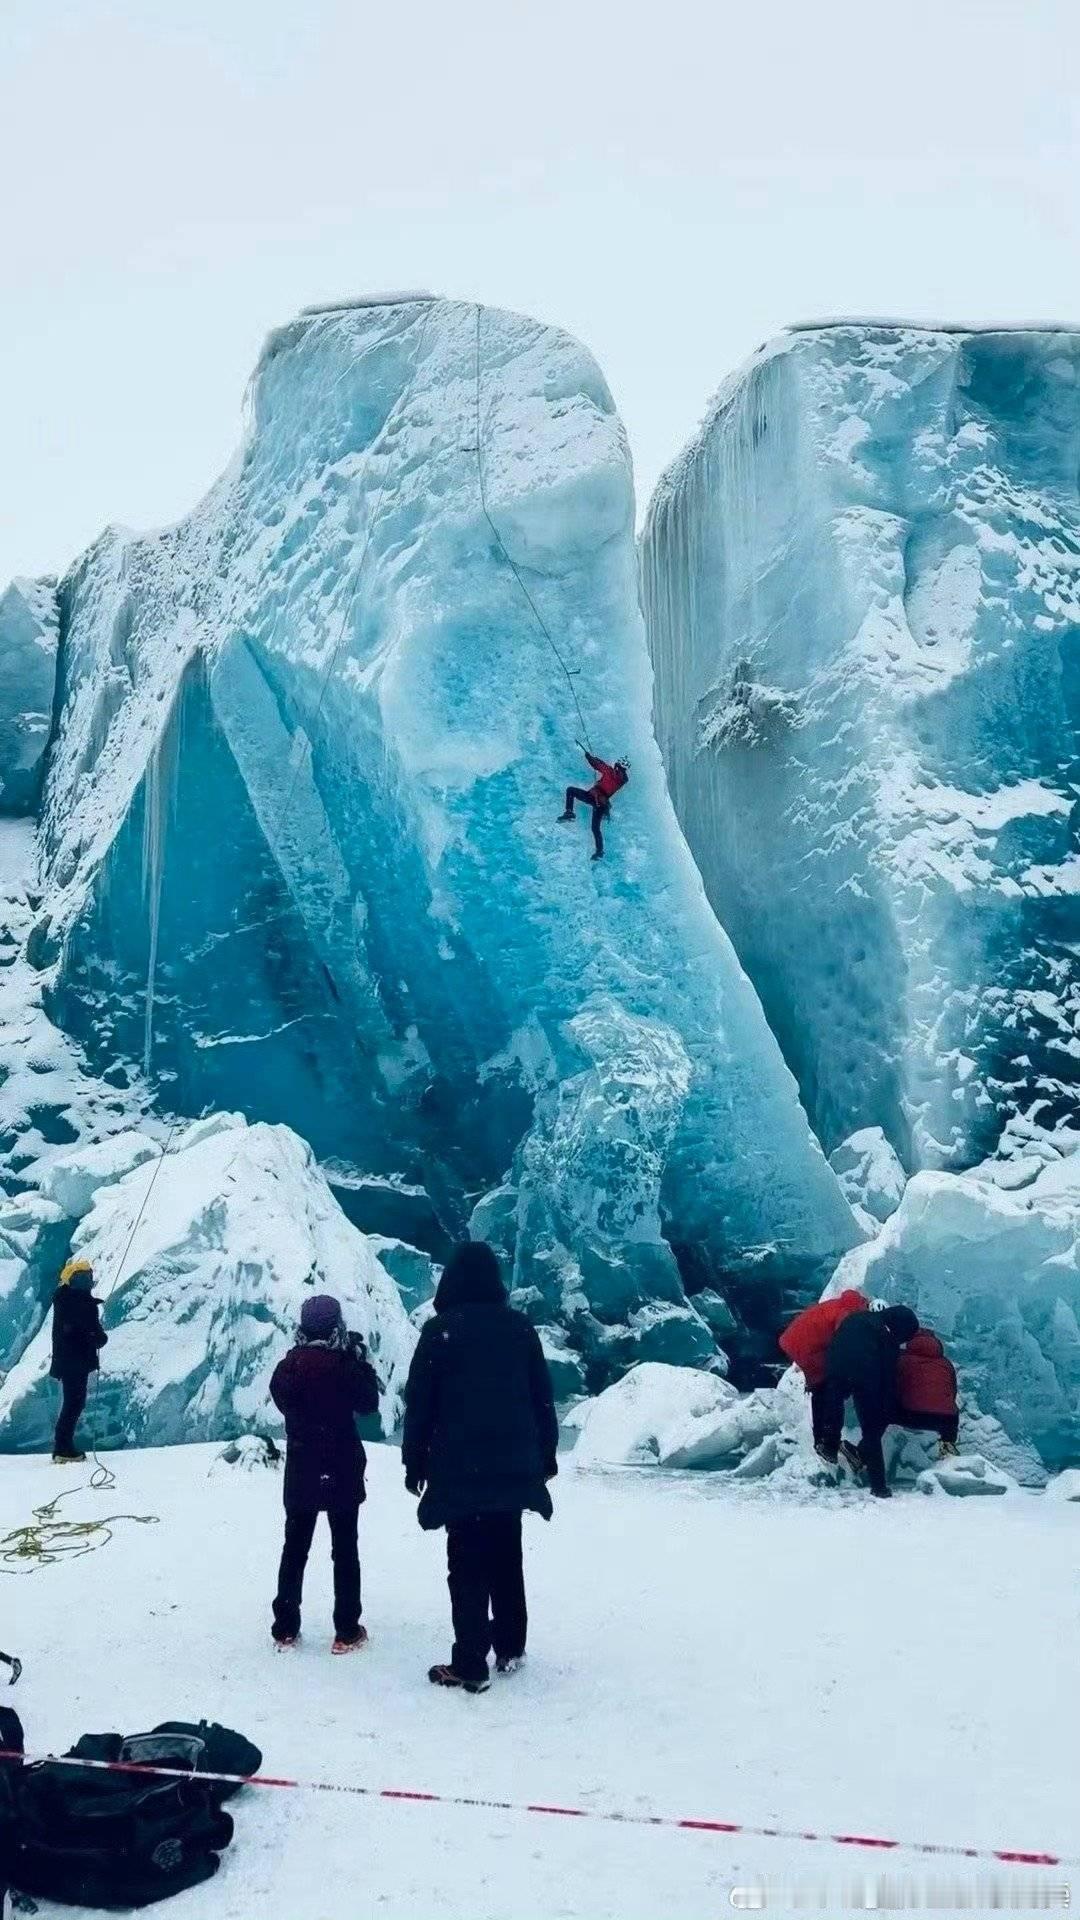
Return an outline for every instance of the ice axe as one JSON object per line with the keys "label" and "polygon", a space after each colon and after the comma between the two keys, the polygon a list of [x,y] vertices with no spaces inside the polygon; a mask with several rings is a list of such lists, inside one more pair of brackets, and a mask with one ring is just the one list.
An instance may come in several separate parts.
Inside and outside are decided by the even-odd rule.
{"label": "ice axe", "polygon": [[16,1684],[20,1677],[22,1669],[21,1660],[0,1651],[0,1661],[11,1669],[10,1686]]}

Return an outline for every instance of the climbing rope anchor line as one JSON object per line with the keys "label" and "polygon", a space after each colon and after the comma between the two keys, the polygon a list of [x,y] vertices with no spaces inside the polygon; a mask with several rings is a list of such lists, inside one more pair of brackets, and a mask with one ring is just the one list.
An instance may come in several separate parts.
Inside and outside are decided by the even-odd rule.
{"label": "climbing rope anchor line", "polygon": [[519,568],[507,548],[489,509],[487,498],[481,427],[481,305],[477,303],[475,309],[475,429],[480,499],[483,513],[494,538],[526,601],[540,630],[546,639],[566,679],[577,714],[585,746],[592,749],[588,728],[574,682],[574,676],[526,584]]}

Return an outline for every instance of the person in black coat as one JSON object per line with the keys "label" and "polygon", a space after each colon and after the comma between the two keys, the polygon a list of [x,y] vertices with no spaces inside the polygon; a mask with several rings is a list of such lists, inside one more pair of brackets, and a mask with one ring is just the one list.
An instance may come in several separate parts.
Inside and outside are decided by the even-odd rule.
{"label": "person in black coat", "polygon": [[100,1320],[100,1303],[93,1293],[93,1271],[88,1261],[76,1259],[66,1263],[52,1301],[52,1343],[51,1374],[62,1386],[62,1403],[55,1430],[53,1461],[64,1464],[85,1460],[85,1453],[76,1447],[75,1432],[86,1403],[90,1375],[99,1369],[99,1351],[108,1341]]}
{"label": "person in black coat", "polygon": [[358,1544],[359,1508],[365,1498],[366,1455],[356,1427],[356,1417],[378,1412],[379,1384],[359,1336],[345,1331],[339,1302],[330,1295],[315,1295],[304,1303],[295,1345],[277,1366],[270,1381],[270,1394],[286,1421],[286,1460],[284,1477],[285,1535],[273,1612],[272,1636],[279,1647],[293,1647],[299,1637],[304,1573],[319,1513],[326,1512],[330,1527],[334,1572],[334,1653],[343,1654],[365,1645],[368,1636],[361,1622],[361,1581]]}
{"label": "person in black coat", "polygon": [[445,1527],[454,1640],[450,1662],[430,1668],[433,1683],[481,1693],[489,1686],[488,1653],[493,1647],[499,1671],[510,1672],[524,1659],[527,1628],[521,1529],[522,1512],[529,1509],[550,1520],[553,1507],[546,1483],[557,1473],[558,1424],[549,1372],[535,1327],[509,1305],[494,1250],[484,1242],[461,1245],[448,1261],[434,1298],[435,1316],[424,1326],[407,1381],[402,1455],[407,1491],[421,1498],[417,1518],[424,1529]]}
{"label": "person in black coat", "polygon": [[846,1401],[852,1397],[862,1433],[853,1459],[868,1475],[871,1491],[877,1498],[889,1497],[882,1446],[883,1433],[896,1415],[898,1366],[902,1347],[920,1331],[916,1314],[907,1306],[895,1305],[883,1310],[849,1314],[838,1327],[827,1348],[820,1450],[835,1460],[840,1446]]}

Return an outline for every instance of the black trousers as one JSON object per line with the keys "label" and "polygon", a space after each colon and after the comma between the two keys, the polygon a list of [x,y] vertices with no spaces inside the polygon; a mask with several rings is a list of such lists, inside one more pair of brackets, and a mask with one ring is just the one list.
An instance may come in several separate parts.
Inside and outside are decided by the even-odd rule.
{"label": "black trousers", "polygon": [[940,1439],[951,1444],[956,1444],[958,1433],[959,1415],[921,1414],[898,1410],[892,1423],[911,1431],[937,1433]]}
{"label": "black trousers", "polygon": [[479,1514],[450,1524],[447,1529],[448,1578],[454,1634],[451,1666],[463,1679],[476,1680],[486,1676],[489,1651],[493,1648],[497,1657],[516,1658],[524,1654],[527,1634],[527,1613],[522,1555],[521,1512]]}
{"label": "black trousers", "polygon": [[66,1373],[62,1378],[62,1403],[54,1433],[54,1453],[61,1455],[70,1455],[75,1452],[75,1429],[85,1407],[88,1389],[89,1371]]}
{"label": "black trousers", "polygon": [[[359,1503],[353,1502],[328,1509],[334,1573],[334,1626],[337,1637],[348,1640],[357,1638],[361,1613],[361,1577],[358,1547]],[[302,1593],[304,1574],[320,1510],[305,1507],[286,1511],[284,1543],[273,1610],[273,1636],[278,1639],[293,1638],[300,1630]]]}
{"label": "black trousers", "polygon": [[849,1389],[844,1382],[828,1379],[812,1398],[812,1418],[815,1423],[815,1438],[834,1451],[839,1445],[842,1433],[845,1407],[848,1397],[852,1398],[860,1427],[859,1447],[872,1491],[881,1493],[887,1485],[882,1444],[884,1432],[890,1423],[889,1410],[876,1395],[858,1387]]}
{"label": "black trousers", "polygon": [[565,812],[572,816],[574,812],[574,804],[577,800],[591,808],[591,826],[595,849],[600,856],[605,852],[600,824],[610,811],[609,805],[605,802],[598,802],[592,792],[575,787],[568,787],[566,791],[565,804]]}

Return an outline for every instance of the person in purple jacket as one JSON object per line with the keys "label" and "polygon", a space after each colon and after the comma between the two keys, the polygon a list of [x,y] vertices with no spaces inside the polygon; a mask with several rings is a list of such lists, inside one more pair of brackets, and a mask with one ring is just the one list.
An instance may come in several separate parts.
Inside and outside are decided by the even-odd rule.
{"label": "person in purple jacket", "polygon": [[279,1649],[294,1647],[299,1639],[303,1577],[319,1514],[326,1512],[330,1528],[334,1578],[334,1654],[345,1654],[365,1646],[368,1634],[361,1622],[361,1581],[358,1544],[359,1508],[365,1498],[366,1455],[356,1427],[356,1417],[378,1412],[380,1386],[360,1336],[345,1329],[339,1300],[329,1295],[315,1295],[304,1303],[294,1346],[276,1367],[270,1383],[270,1394],[286,1421],[286,1460],[284,1478],[285,1534],[273,1611],[272,1636]]}

